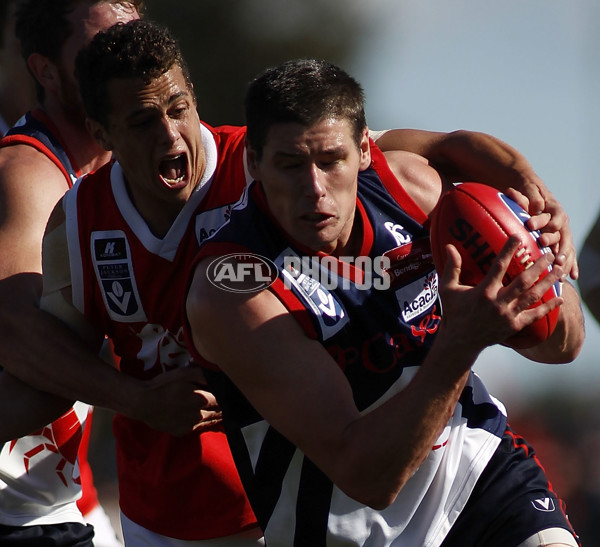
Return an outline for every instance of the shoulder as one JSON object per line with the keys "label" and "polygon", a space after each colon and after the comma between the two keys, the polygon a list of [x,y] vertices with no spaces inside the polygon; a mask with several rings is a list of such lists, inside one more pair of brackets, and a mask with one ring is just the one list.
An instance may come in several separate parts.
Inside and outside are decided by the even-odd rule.
{"label": "shoulder", "polygon": [[409,152],[396,150],[385,152],[385,157],[391,170],[405,190],[421,209],[427,214],[431,212],[437,203],[442,193],[446,188],[449,183],[445,183],[440,175],[429,163],[427,159],[419,155]]}
{"label": "shoulder", "polygon": [[52,209],[68,188],[68,184],[63,174],[51,160],[30,147],[18,145],[0,149],[0,233],[9,237],[5,239],[3,245],[11,242],[20,246],[19,256],[27,256],[26,248],[30,250],[32,258],[39,253],[39,247],[45,226]]}
{"label": "shoulder", "polygon": [[43,186],[44,192],[51,192],[53,188],[64,193],[69,186],[63,173],[53,160],[35,148],[26,144],[16,144],[0,148],[0,186],[5,187],[14,184],[18,184],[20,188],[32,189],[35,182],[35,188]]}

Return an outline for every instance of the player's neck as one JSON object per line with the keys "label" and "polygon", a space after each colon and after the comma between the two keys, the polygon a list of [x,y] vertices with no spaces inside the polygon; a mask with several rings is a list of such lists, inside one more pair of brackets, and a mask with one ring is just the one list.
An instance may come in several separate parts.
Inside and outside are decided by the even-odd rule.
{"label": "player's neck", "polygon": [[62,109],[51,104],[45,104],[42,108],[49,117],[59,133],[61,138],[75,162],[82,173],[86,173],[95,170],[110,160],[111,154],[103,149],[88,132],[83,123],[70,119]]}

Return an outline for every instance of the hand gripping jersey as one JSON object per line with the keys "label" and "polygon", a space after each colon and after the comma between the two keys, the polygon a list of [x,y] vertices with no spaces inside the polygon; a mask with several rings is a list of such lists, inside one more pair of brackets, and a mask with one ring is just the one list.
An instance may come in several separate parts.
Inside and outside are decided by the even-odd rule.
{"label": "hand gripping jersey", "polygon": [[[346,375],[359,410],[368,411],[404,388],[411,381],[424,359],[438,329],[441,311],[437,291],[438,279],[428,249],[428,233],[423,224],[427,218],[393,177],[380,151],[372,146],[373,167],[359,174],[357,214],[365,230],[360,255],[388,266],[388,283],[364,258],[349,266],[326,254],[317,254],[318,263],[302,264],[302,256],[315,254],[286,239],[268,211],[259,184],[252,186],[247,206],[233,212],[230,222],[202,249],[200,256],[219,254],[251,252],[271,260],[277,267],[279,277],[270,288],[297,320],[308,336],[321,342]],[[378,512],[346,496],[291,443],[266,423],[225,375],[216,366],[204,361],[207,377],[222,407],[232,452],[268,545],[387,546],[439,546],[467,501],[474,484],[497,447],[507,424],[503,407],[493,399],[473,373],[452,416],[427,458],[390,507]]]}
{"label": "hand gripping jersey", "polygon": [[[64,196],[74,304],[92,324],[112,339],[122,373],[147,380],[177,367],[185,367],[192,361],[183,339],[182,313],[177,303],[183,301],[184,287],[182,274],[197,252],[200,244],[228,220],[232,205],[244,192],[246,181],[243,158],[245,129],[229,127],[213,129],[202,125],[203,141],[207,156],[207,166],[204,177],[163,240],[154,236],[130,200],[119,163],[109,165],[82,179]],[[220,427],[206,433],[175,437],[155,430],[138,421],[117,415],[114,421],[121,509],[130,520],[154,532],[179,539],[197,540],[233,534],[256,524],[233,462],[225,434]]]}
{"label": "hand gripping jersey", "polygon": [[[14,526],[52,524],[67,522],[84,522],[77,505],[84,513],[98,505],[97,494],[93,482],[91,469],[85,457],[89,435],[84,435],[84,426],[91,407],[78,401],[70,411],[51,424],[32,434],[5,444],[0,452],[0,524]],[[58,133],[51,121],[41,110],[35,110],[22,117],[0,142],[0,146],[23,144],[33,147],[51,159],[64,175],[69,188],[81,173],[63,145]],[[83,438],[81,453],[77,453]],[[82,497],[82,482],[85,486]]]}

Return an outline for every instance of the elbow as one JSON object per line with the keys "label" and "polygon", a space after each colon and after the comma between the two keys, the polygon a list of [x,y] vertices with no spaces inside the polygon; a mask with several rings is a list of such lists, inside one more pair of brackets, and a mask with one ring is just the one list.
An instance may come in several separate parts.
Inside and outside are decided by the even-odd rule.
{"label": "elbow", "polygon": [[379,511],[385,509],[393,504],[402,488],[400,487],[391,487],[391,485],[359,485],[353,484],[345,488],[341,488],[344,493],[359,503]]}
{"label": "elbow", "polygon": [[584,327],[582,326],[579,330],[573,333],[568,342],[564,346],[558,356],[557,364],[567,364],[573,362],[577,357],[581,351],[585,338]]}
{"label": "elbow", "polygon": [[388,472],[381,466],[366,465],[346,466],[337,469],[337,473],[333,480],[337,487],[341,489],[346,495],[358,502],[375,510],[382,510],[392,505],[410,476],[406,474],[396,475]]}

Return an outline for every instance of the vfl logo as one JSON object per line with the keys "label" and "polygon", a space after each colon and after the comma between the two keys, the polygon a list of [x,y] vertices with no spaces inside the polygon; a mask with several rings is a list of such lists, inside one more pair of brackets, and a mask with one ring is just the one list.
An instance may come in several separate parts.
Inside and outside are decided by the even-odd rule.
{"label": "vfl logo", "polygon": [[206,240],[210,238],[226,224],[229,222],[232,213],[234,209],[242,209],[246,207],[248,195],[246,187],[240,198],[235,203],[231,203],[209,210],[198,213],[195,218],[195,231],[198,243],[203,244]]}
{"label": "vfl logo", "polygon": [[119,230],[101,232],[93,232],[91,236],[92,256],[95,271],[105,305],[111,319],[119,321],[146,321],[146,316],[142,308],[135,279],[129,246],[124,233]]}
{"label": "vfl logo", "polygon": [[208,266],[206,273],[208,280],[216,287],[228,292],[243,293],[257,292],[268,288],[278,277],[277,268],[273,262],[267,258],[253,253],[231,254],[216,258]]}
{"label": "vfl logo", "polygon": [[[301,258],[288,247],[276,259],[276,263],[280,266],[286,288],[291,288],[307,307],[317,320],[322,339],[326,340],[341,330],[348,321],[348,317],[340,302],[336,299],[333,293],[326,288],[315,278],[297,269],[294,264],[301,264]],[[290,256],[298,260],[289,260]]]}
{"label": "vfl logo", "polygon": [[553,498],[539,498],[541,499],[532,500],[532,504],[535,509],[539,511],[546,512],[555,512],[555,504]]}

